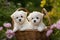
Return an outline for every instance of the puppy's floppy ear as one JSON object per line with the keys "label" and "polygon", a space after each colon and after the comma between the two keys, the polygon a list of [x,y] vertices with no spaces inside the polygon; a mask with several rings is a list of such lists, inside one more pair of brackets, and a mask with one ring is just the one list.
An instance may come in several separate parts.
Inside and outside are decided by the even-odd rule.
{"label": "puppy's floppy ear", "polygon": [[14,15],[14,12],[10,17],[13,19]]}
{"label": "puppy's floppy ear", "polygon": [[13,16],[14,15],[9,16],[12,18]]}
{"label": "puppy's floppy ear", "polygon": [[25,13],[27,17],[27,12],[25,12]]}
{"label": "puppy's floppy ear", "polygon": [[43,15],[45,14],[41,13],[42,16],[45,16]]}
{"label": "puppy's floppy ear", "polygon": [[44,15],[43,12],[42,14],[41,12],[40,14],[43,19]]}
{"label": "puppy's floppy ear", "polygon": [[30,21],[31,20],[30,15],[27,17],[28,21]]}
{"label": "puppy's floppy ear", "polygon": [[17,11],[16,11],[9,17],[13,18],[14,16]]}

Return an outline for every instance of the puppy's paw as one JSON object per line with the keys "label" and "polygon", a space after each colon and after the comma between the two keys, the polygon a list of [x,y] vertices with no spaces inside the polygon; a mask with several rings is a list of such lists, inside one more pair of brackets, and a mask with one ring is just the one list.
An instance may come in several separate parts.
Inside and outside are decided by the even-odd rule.
{"label": "puppy's paw", "polygon": [[38,27],[37,30],[41,32],[45,29],[41,27]]}

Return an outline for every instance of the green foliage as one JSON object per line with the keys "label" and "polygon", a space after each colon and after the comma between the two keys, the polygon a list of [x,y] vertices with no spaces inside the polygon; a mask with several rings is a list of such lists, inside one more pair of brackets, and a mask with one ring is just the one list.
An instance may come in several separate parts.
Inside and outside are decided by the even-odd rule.
{"label": "green foliage", "polygon": [[51,33],[50,40],[60,40],[60,30],[56,29],[55,29],[53,33],[52,35]]}
{"label": "green foliage", "polygon": [[3,23],[6,22],[11,22],[11,20],[10,16],[16,9],[15,5],[11,4],[10,6],[4,6],[4,4],[1,8],[0,6],[0,25],[1,27]]}

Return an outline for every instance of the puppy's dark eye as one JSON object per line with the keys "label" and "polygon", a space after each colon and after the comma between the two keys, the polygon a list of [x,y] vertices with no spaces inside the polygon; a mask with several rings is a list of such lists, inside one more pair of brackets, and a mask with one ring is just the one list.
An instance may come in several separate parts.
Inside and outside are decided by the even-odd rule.
{"label": "puppy's dark eye", "polygon": [[18,17],[15,18],[18,19]]}
{"label": "puppy's dark eye", "polygon": [[36,17],[36,19],[39,19],[39,17]]}
{"label": "puppy's dark eye", "polygon": [[23,16],[20,17],[23,18]]}
{"label": "puppy's dark eye", "polygon": [[32,17],[32,19],[33,19],[33,18]]}

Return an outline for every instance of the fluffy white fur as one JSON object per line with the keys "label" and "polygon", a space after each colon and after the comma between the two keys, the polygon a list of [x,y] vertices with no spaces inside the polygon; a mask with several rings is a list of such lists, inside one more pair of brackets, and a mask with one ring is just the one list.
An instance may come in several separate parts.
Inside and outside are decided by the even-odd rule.
{"label": "fluffy white fur", "polygon": [[14,24],[13,32],[15,32],[19,30],[22,31],[29,29],[30,29],[29,22],[28,23],[26,16],[27,18],[27,12],[25,12],[21,10],[22,11],[15,11],[11,16],[12,20],[13,18]]}
{"label": "fluffy white fur", "polygon": [[[31,27],[33,30],[36,29],[41,32],[42,31],[47,28],[43,22],[43,18],[44,14],[36,11],[34,11],[31,13],[30,14],[28,17],[29,22]],[[35,21],[34,22],[34,20],[35,20]]]}

